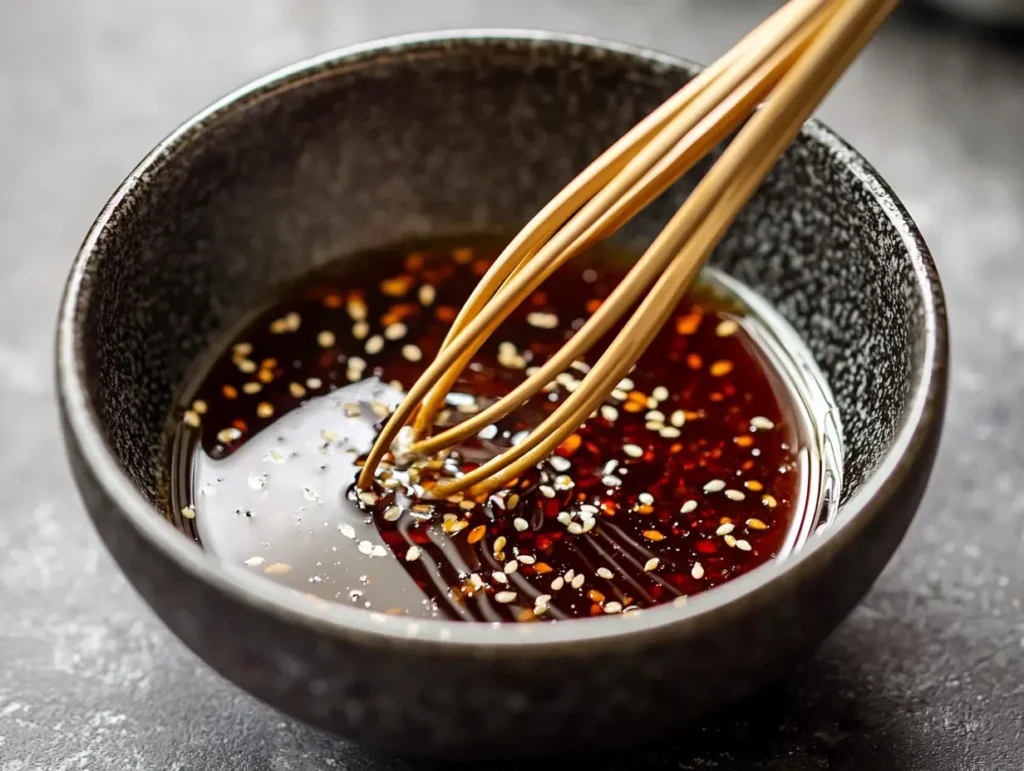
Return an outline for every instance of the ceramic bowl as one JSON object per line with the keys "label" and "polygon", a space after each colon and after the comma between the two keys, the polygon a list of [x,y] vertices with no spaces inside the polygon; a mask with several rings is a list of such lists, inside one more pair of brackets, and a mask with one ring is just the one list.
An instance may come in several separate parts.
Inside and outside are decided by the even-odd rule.
{"label": "ceramic bowl", "polygon": [[[477,758],[612,747],[654,736],[750,694],[806,657],[860,600],[892,555],[918,506],[939,440],[947,383],[947,331],[942,291],[931,259],[911,218],[869,165],[829,129],[810,122],[713,255],[716,266],[761,292],[804,338],[839,404],[844,430],[844,486],[837,516],[800,551],[691,599],[684,607],[666,606],[630,615],[551,624],[501,625],[406,620],[310,599],[208,554],[168,522],[162,476],[167,420],[177,388],[195,358],[271,289],[337,256],[418,237],[516,228],[601,151],[693,75],[697,66],[659,53],[573,36],[528,32],[469,32],[413,36],[358,46],[298,64],[244,87],[188,121],[145,158],[110,200],[87,236],[72,269],[61,308],[57,348],[59,395],[68,452],[83,499],[106,545],[134,586],[172,631],[221,675],[285,713],[347,737],[400,752]],[[690,183],[684,180],[629,225],[627,237],[649,240],[680,203]]]}

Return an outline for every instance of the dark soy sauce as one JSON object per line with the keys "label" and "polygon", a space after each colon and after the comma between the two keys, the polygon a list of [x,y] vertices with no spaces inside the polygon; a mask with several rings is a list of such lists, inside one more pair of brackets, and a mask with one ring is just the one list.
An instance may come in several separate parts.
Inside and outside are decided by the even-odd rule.
{"label": "dark soy sauce", "polygon": [[[834,408],[807,354],[789,328],[748,290],[708,270],[631,372],[596,413],[549,458],[509,487],[484,497],[458,496],[436,502],[423,495],[437,479],[468,471],[518,441],[576,387],[605,345],[597,347],[516,412],[444,455],[405,468],[390,460],[381,467],[376,490],[361,492],[353,486],[360,464],[388,414],[435,355],[458,310],[503,244],[494,240],[468,239],[456,244],[435,242],[343,259],[283,292],[238,331],[197,380],[175,417],[170,464],[171,512],[176,522],[213,553],[301,592],[379,612],[472,621],[554,620],[624,613],[669,602],[678,602],[788,553],[828,516],[838,492],[838,430]],[[451,426],[509,391],[569,338],[623,277],[629,262],[602,248],[573,260],[527,300],[484,346],[449,397],[438,424]]]}

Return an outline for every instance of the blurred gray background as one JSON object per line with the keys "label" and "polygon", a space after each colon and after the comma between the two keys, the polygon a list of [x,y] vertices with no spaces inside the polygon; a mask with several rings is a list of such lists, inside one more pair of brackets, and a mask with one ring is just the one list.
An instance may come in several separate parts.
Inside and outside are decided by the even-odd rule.
{"label": "blurred gray background", "polygon": [[[66,470],[53,404],[51,353],[53,322],[65,273],[84,232],[116,185],[151,147],[187,116],[256,75],[325,50],[396,33],[454,27],[535,27],[586,33],[646,45],[708,63],[778,4],[751,0],[533,0],[510,3],[482,0],[257,0],[154,2],[135,0],[4,0],[0,5],[0,527],[0,771],[169,769],[279,771],[420,769],[417,763],[373,755],[285,719],[218,679],[166,632],[119,575],[88,524]],[[954,363],[948,426],[931,490],[902,549],[865,602],[792,679],[751,702],[657,746],[585,762],[597,769],[915,769],[1024,769],[1024,442],[1024,265],[1024,38],[915,14],[909,7],[890,22],[825,103],[820,115],[869,158],[908,206],[933,250],[949,295]]]}

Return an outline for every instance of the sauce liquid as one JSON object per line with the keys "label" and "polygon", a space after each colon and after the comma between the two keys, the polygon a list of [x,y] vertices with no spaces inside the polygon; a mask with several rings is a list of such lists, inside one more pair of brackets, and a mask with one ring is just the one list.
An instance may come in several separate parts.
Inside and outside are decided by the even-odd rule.
{"label": "sauce liquid", "polygon": [[[605,346],[599,345],[526,405],[427,467],[382,466],[376,492],[361,495],[354,485],[360,463],[388,414],[436,353],[455,315],[504,242],[478,239],[381,252],[341,261],[292,287],[242,327],[187,397],[175,422],[171,458],[171,509],[178,524],[211,551],[304,593],[381,612],[476,621],[552,620],[621,613],[675,601],[723,583],[787,551],[806,520],[808,460],[800,402],[751,333],[755,323],[721,287],[702,279],[612,396],[555,454],[509,488],[482,499],[423,500],[422,491],[434,479],[470,470],[519,440],[574,389]],[[570,262],[524,303],[489,340],[453,390],[438,424],[450,426],[508,392],[566,341],[624,276],[629,263],[598,248]]]}

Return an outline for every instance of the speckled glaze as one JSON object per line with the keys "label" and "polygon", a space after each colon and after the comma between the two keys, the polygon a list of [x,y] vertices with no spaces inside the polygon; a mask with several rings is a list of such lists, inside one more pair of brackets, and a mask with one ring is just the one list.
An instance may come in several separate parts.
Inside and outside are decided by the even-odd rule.
{"label": "speckled glaze", "polygon": [[[525,222],[570,177],[693,74],[695,66],[656,53],[575,37],[523,32],[467,33],[406,37],[337,52],[282,71],[232,94],[183,126],[151,153],[111,199],[84,242],[71,273],[60,315],[57,370],[67,448],[83,498],[107,546],[140,593],[181,639],[224,676],[281,710],[339,734],[397,751],[447,756],[503,757],[628,744],[735,701],[782,674],[823,639],[863,595],[895,550],[921,498],[938,443],[946,394],[947,338],[942,291],[926,247],[905,211],[868,164],[826,128],[810,122],[716,251],[714,263],[767,296],[804,338],[829,381],[842,413],[845,441],[844,491],[839,516],[799,553],[698,596],[685,606],[571,623],[501,626],[436,621],[419,623],[312,600],[209,556],[162,518],[160,472],[165,422],[176,389],[195,357],[275,285],[339,255],[414,237],[514,228]],[[686,179],[628,226],[623,237],[644,243],[679,205],[689,186]]]}

